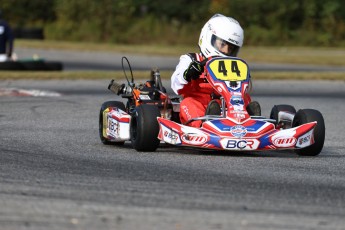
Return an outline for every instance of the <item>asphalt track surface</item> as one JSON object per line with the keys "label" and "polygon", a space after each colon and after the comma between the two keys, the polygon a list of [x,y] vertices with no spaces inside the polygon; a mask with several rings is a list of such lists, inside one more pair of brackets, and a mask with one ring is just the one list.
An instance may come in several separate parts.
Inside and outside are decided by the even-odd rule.
{"label": "asphalt track surface", "polygon": [[324,114],[326,128],[326,141],[322,153],[316,157],[299,157],[290,151],[254,152],[240,153],[236,152],[216,153],[191,149],[183,149],[161,144],[156,152],[135,152],[127,141],[123,147],[101,145],[98,135],[98,114],[100,106],[104,101],[121,99],[106,90],[108,81],[21,81],[0,81],[0,88],[32,89],[58,93],[40,97],[18,96],[0,96],[0,230],[23,229],[124,229],[128,230],[147,229],[284,229],[345,229],[345,154],[343,113],[344,115],[345,83],[325,81],[308,82],[286,81],[254,81],[253,97],[261,103],[263,114],[267,117],[273,104],[291,104],[298,108],[316,108]]}

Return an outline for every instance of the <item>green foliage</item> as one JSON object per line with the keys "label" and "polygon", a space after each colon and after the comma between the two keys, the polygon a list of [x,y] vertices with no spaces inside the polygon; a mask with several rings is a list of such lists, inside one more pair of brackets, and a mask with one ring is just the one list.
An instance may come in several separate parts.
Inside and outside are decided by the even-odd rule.
{"label": "green foliage", "polygon": [[7,19],[13,27],[31,27],[44,26],[48,22],[55,20],[55,0],[1,0],[0,9],[2,11],[4,19]]}
{"label": "green foliage", "polygon": [[314,45],[331,46],[344,45],[345,27],[345,8],[342,0],[330,0],[326,2],[322,0],[284,0],[280,1],[272,0],[232,0],[228,2],[231,4],[229,15],[233,16],[239,20],[244,28],[247,28],[246,32],[247,38],[246,42],[250,44],[273,45]]}
{"label": "green foliage", "polygon": [[129,21],[134,9],[130,0],[126,0],[122,1],[118,0],[100,0],[96,1],[86,0],[57,0],[55,12],[57,20],[47,26],[47,37],[53,39],[66,39],[76,41],[80,40],[85,41],[91,41],[96,42],[103,41],[118,42],[121,38],[121,32],[126,30],[126,23]]}
{"label": "green foliage", "polygon": [[168,1],[158,0],[154,1],[150,0],[42,0],[2,0],[0,6],[6,19],[14,26],[26,27],[41,26],[45,28],[45,38],[52,39],[78,41],[101,42],[124,44],[160,44],[164,45],[185,44],[196,44],[202,25],[215,13],[221,13],[236,18],[241,24],[245,31],[245,45],[286,45],[345,46],[345,5],[342,0],[289,0],[180,0]]}

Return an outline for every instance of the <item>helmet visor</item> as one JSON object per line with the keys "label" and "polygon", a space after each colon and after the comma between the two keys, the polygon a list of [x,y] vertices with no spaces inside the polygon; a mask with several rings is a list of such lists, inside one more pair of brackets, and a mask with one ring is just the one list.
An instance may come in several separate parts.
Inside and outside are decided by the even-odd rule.
{"label": "helmet visor", "polygon": [[238,52],[240,47],[237,46],[220,38],[215,35],[212,35],[212,37],[211,42],[214,48],[221,53],[227,56],[237,56]]}

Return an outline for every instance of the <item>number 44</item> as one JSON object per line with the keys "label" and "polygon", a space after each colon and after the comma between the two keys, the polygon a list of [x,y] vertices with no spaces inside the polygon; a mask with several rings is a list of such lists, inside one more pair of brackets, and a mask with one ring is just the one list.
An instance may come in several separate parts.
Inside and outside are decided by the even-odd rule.
{"label": "number 44", "polygon": [[[238,67],[237,61],[231,61],[231,72],[236,74],[239,78],[241,76],[240,73],[240,71]],[[224,76],[227,76],[227,73],[228,71],[225,65],[225,62],[223,61],[219,61],[218,67],[218,71],[219,73],[223,73]]]}

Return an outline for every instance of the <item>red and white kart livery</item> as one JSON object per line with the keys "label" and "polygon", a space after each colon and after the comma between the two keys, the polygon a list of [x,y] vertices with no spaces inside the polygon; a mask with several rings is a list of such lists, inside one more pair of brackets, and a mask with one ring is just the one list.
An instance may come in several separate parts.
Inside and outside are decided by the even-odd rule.
{"label": "red and white kart livery", "polygon": [[[249,88],[250,78],[249,67],[243,59],[227,57],[209,59],[205,67],[205,78],[220,96],[221,115],[207,115],[190,120],[185,124],[181,124],[178,119],[179,103],[168,97],[160,85],[156,90],[158,94],[157,100],[153,100],[151,95],[144,90],[141,99],[139,94],[136,99],[131,98],[131,100],[138,100],[142,103],[132,106],[116,105],[112,107],[103,106],[100,115],[100,133],[102,142],[113,143],[131,140],[133,147],[139,151],[155,151],[159,145],[160,141],[173,145],[201,148],[216,150],[245,151],[274,150],[293,149],[298,155],[309,156],[319,155],[323,147],[325,136],[325,128],[323,116],[319,111],[311,109],[302,109],[296,112],[295,108],[290,105],[275,105],[271,111],[270,118],[259,116],[250,116],[244,106],[244,95]],[[189,127],[188,123],[196,120],[203,120],[200,128]],[[159,85],[156,81],[153,86]],[[147,103],[143,103],[146,99]]]}

